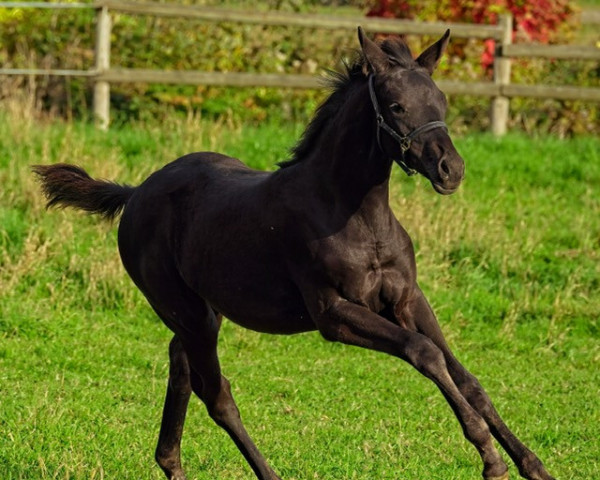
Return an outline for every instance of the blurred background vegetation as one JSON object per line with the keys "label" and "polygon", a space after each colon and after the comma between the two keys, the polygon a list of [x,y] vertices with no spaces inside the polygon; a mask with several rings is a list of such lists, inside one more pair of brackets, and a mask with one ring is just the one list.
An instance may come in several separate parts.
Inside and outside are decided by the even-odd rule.
{"label": "blurred background vegetation", "polygon": [[[354,32],[290,27],[269,27],[119,14],[113,14],[111,65],[127,68],[242,72],[323,74],[326,69],[340,69],[342,60],[353,58],[357,44]],[[569,0],[520,2],[505,0],[500,7],[490,0],[262,0],[253,3],[252,8],[348,15],[377,15],[463,22],[494,22],[497,14],[510,10],[518,14],[515,5],[525,5],[520,22],[516,20],[515,41],[535,40],[556,43],[598,44],[600,38],[595,29],[578,23],[581,8],[600,8],[600,2],[590,0],[580,5]],[[111,113],[113,125],[133,121],[160,121],[173,113],[238,122],[287,121],[306,122],[326,93],[322,90],[301,90],[265,88],[234,88],[145,84],[112,85]],[[38,10],[22,9],[0,9],[0,62],[6,68],[35,68],[88,69],[94,66],[95,15],[93,10]],[[0,80],[0,100],[16,103],[40,116],[60,116],[66,118],[89,118],[92,88],[90,79],[60,77],[2,76]],[[586,102],[515,98],[511,100],[511,127],[531,133],[551,133],[561,136],[599,132],[598,104]],[[513,61],[512,80],[516,83],[600,87],[600,66],[598,62],[518,59]],[[436,77],[466,81],[489,80],[489,65],[484,62],[490,46],[481,40],[454,39]],[[489,98],[457,96],[450,99],[449,121],[456,133],[488,129]],[[250,7],[243,1],[187,0],[182,3],[243,9]],[[408,40],[415,53],[435,39],[409,36]],[[546,12],[535,28],[544,34],[531,35],[524,26],[541,17]]]}

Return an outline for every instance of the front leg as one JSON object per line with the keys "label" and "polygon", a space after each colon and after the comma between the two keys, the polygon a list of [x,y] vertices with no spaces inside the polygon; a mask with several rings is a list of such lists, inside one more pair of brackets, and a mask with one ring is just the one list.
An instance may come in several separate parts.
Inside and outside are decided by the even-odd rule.
{"label": "front leg", "polygon": [[530,480],[553,480],[552,476],[547,472],[539,458],[519,440],[506,425],[496,410],[489,397],[479,382],[456,358],[451,351],[446,342],[435,315],[421,291],[417,289],[412,301],[408,303],[402,312],[398,316],[398,321],[413,325],[416,331],[430,338],[443,353],[445,358],[449,373],[463,395],[471,405],[487,423],[492,433],[518,467],[521,476]]}
{"label": "front leg", "polygon": [[441,349],[425,336],[397,325],[363,307],[340,298],[328,302],[329,307],[314,317],[320,332],[327,339],[387,353],[403,359],[415,367],[419,372],[433,381],[443,393],[457,417],[463,429],[466,438],[476,447],[484,463],[483,475],[486,480],[504,480],[508,478],[507,467],[495,448],[487,424],[463,396],[449,374],[444,355]]}

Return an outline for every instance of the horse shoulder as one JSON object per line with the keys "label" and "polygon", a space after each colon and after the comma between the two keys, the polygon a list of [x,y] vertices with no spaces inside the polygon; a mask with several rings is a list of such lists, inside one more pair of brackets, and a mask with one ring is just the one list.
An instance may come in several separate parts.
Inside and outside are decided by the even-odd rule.
{"label": "horse shoulder", "polygon": [[329,304],[341,298],[366,307],[375,312],[402,302],[409,297],[416,286],[416,270],[413,246],[408,234],[394,218],[389,224],[389,228],[377,232],[364,222],[354,219],[344,228],[330,235],[309,239],[306,244],[307,257],[298,261],[297,267],[301,273],[301,287],[312,304],[312,310],[316,314]]}

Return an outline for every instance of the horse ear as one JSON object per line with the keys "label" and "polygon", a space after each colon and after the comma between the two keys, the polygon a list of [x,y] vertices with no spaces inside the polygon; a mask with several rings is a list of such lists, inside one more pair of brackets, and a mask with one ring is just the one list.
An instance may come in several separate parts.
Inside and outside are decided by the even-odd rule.
{"label": "horse ear", "polygon": [[365,60],[364,67],[365,74],[375,74],[383,72],[389,68],[389,61],[388,57],[375,42],[368,38],[361,27],[358,27],[358,36],[363,56]]}
{"label": "horse ear", "polygon": [[450,30],[448,29],[442,37],[437,42],[430,46],[424,51],[421,54],[416,60],[417,63],[428,71],[430,76],[438,65],[443,54],[448,44],[449,40]]}

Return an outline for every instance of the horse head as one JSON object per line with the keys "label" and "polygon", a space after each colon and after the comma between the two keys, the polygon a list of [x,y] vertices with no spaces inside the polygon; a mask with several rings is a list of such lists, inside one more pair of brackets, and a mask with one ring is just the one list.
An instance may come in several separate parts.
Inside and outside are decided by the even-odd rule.
{"label": "horse head", "polygon": [[447,105],[445,96],[432,80],[431,76],[448,44],[449,29],[439,40],[424,51],[415,60],[403,38],[389,38],[380,45],[369,39],[359,27],[359,36],[363,57],[363,71],[368,76],[369,90],[377,122],[377,139],[380,148],[385,155],[394,160],[410,175],[417,172],[426,177],[438,193],[449,194],[457,190],[464,176],[464,161],[455,149],[444,122]]}

